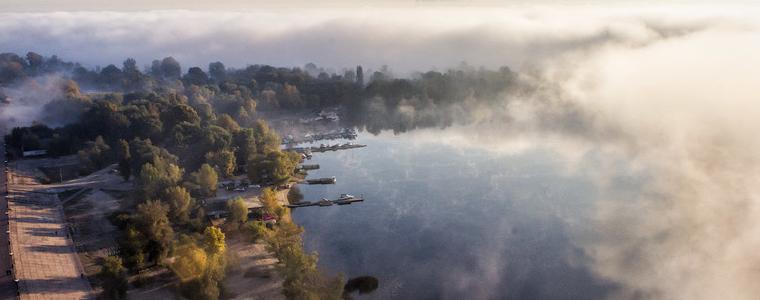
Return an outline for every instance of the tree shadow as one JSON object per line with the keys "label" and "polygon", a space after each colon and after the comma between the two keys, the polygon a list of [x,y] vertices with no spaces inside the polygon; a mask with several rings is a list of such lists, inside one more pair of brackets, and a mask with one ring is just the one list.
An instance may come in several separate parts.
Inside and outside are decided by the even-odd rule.
{"label": "tree shadow", "polygon": [[36,252],[57,253],[62,254],[71,253],[75,253],[74,249],[70,246],[68,245],[42,245],[40,246],[34,246],[28,247],[26,248],[30,251]]}
{"label": "tree shadow", "polygon": [[77,291],[88,292],[88,288],[86,283],[86,279],[78,277],[57,277],[59,278],[45,279],[24,279],[19,281],[19,288],[22,292],[44,292],[53,294],[57,292],[68,292]]}

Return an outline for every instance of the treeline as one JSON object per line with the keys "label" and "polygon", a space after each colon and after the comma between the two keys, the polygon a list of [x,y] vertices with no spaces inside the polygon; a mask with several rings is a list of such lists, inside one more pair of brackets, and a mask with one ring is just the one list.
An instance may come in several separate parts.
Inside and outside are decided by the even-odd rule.
{"label": "treeline", "polygon": [[[181,64],[172,57],[156,60],[141,70],[134,59],[126,59],[121,66],[109,65],[103,68],[87,69],[76,63],[63,62],[56,57],[46,58],[31,52],[24,57],[11,53],[0,54],[0,86],[11,86],[40,74],[62,73],[87,90],[144,94],[156,93],[161,94],[172,93],[184,95],[200,114],[206,114],[211,107],[218,113],[224,113],[235,118],[245,118],[252,105],[260,110],[301,110],[340,106],[344,108],[343,117],[346,126],[355,126],[376,133],[383,130],[405,131],[420,127],[446,127],[457,121],[468,122],[467,117],[473,110],[487,108],[504,99],[506,94],[518,91],[525,86],[519,85],[518,75],[505,66],[497,70],[477,69],[465,65],[444,72],[434,71],[413,74],[408,78],[396,78],[386,67],[365,76],[362,66],[339,73],[325,71],[312,63],[300,68],[281,68],[265,65],[251,65],[241,69],[228,68],[221,62],[210,63],[205,70],[196,66],[188,68],[184,73]],[[56,107],[65,104],[57,102]]]}
{"label": "treeline", "polygon": [[[60,126],[49,126],[42,123],[12,129],[5,139],[11,158],[20,158],[25,150],[45,150],[51,156],[78,155],[84,174],[117,164],[120,176],[135,183],[132,206],[111,218],[123,233],[119,240],[119,256],[106,259],[101,277],[105,298],[120,298],[125,296],[127,274],[139,274],[154,266],[170,268],[181,281],[178,294],[191,299],[217,299],[224,294],[223,278],[228,270],[230,257],[225,245],[226,233],[245,232],[255,239],[264,239],[281,262],[280,270],[285,278],[284,293],[291,299],[326,299],[340,297],[342,278],[327,278],[316,269],[316,255],[303,252],[299,227],[287,220],[287,209],[278,205],[272,191],[268,190],[261,197],[267,214],[278,216],[278,225],[269,230],[260,222],[248,220],[247,208],[239,200],[230,201],[228,223],[221,228],[208,225],[202,200],[215,196],[219,178],[245,174],[252,183],[279,184],[290,179],[301,157],[297,153],[280,151],[280,137],[257,115],[259,110],[301,110],[341,106],[343,124],[376,133],[388,129],[401,132],[420,127],[446,127],[477,109],[489,108],[517,86],[518,76],[507,68],[496,70],[461,68],[444,72],[431,71],[406,78],[394,78],[388,70],[375,71],[366,78],[361,67],[338,74],[326,72],[312,64],[299,68],[278,68],[256,64],[242,69],[227,68],[220,62],[211,63],[206,70],[194,66],[183,73],[179,62],[170,57],[155,61],[141,71],[134,59],[128,59],[119,67],[111,65],[89,70],[80,65],[29,53],[25,57],[0,53],[0,88],[16,88],[45,74],[56,74],[62,78],[54,88],[55,98],[43,107],[43,120]],[[1,99],[12,103],[20,99],[9,99],[0,91]]]}
{"label": "treeline", "polygon": [[12,86],[27,79],[47,74],[63,74],[77,83],[85,90],[129,93],[138,92],[153,92],[167,90],[185,93],[194,102],[203,102],[216,100],[220,106],[217,111],[233,115],[238,114],[239,104],[249,102],[255,99],[262,109],[298,109],[340,105],[359,98],[363,81],[361,67],[357,68],[359,75],[352,69],[340,74],[329,74],[313,66],[307,66],[308,72],[300,68],[278,68],[266,65],[252,65],[242,69],[227,68],[222,62],[211,62],[205,71],[199,67],[191,67],[183,74],[181,64],[171,57],[153,61],[150,66],[141,70],[134,59],[126,59],[121,66],[109,65],[103,68],[88,69],[77,63],[63,62],[55,56],[47,58],[30,51],[25,57],[10,53],[0,54],[0,86]]}
{"label": "treeline", "polygon": [[[266,213],[278,216],[278,225],[268,230],[261,222],[248,220],[248,208],[238,200],[229,201],[228,206],[230,216],[222,228],[209,225],[202,200],[215,197],[220,178],[244,174],[252,182],[275,185],[290,180],[301,157],[297,153],[280,151],[280,137],[256,113],[257,103],[242,90],[229,89],[220,94],[203,92],[211,89],[194,86],[181,90],[162,88],[149,91],[117,92],[94,94],[82,93],[76,81],[69,79],[60,82],[61,97],[50,103],[45,109],[54,110],[65,106],[72,120],[64,126],[52,128],[43,124],[13,128],[5,138],[11,156],[18,157],[26,150],[46,150],[53,156],[78,154],[84,174],[115,164],[122,178],[133,181],[135,190],[125,204],[125,210],[114,214],[110,219],[120,230],[118,256],[107,258],[98,277],[106,299],[125,299],[130,274],[137,278],[130,284],[139,285],[148,280],[143,273],[152,268],[169,268],[178,279],[177,294],[188,299],[217,299],[225,294],[223,282],[232,256],[226,249],[226,234],[253,230],[276,250],[286,282],[283,292],[291,299],[320,299],[331,298],[342,291],[342,278],[329,279],[316,271],[316,256],[302,251],[298,227],[287,220],[288,209],[278,205],[271,190],[265,190],[262,200],[267,208]],[[44,60],[42,65],[36,64],[33,70],[57,70],[73,66],[65,63],[59,68],[45,65]],[[33,68],[31,63],[20,68]]]}

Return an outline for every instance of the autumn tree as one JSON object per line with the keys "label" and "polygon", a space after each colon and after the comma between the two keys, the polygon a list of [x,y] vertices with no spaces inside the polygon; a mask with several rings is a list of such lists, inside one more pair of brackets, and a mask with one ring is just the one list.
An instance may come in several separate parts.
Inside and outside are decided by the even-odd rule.
{"label": "autumn tree", "polygon": [[190,181],[186,183],[195,193],[202,197],[211,197],[215,195],[217,190],[218,184],[218,176],[215,170],[208,164],[203,164],[198,171],[192,173],[190,177]]}
{"label": "autumn tree", "polygon": [[171,266],[173,270],[181,280],[180,293],[185,297],[189,299],[218,299],[227,266],[226,254],[225,235],[218,227],[207,227],[199,240],[195,240],[190,238],[183,238],[175,251],[175,259]]}
{"label": "autumn tree", "polygon": [[166,189],[164,193],[164,199],[169,207],[169,215],[170,219],[179,224],[183,224],[189,222],[189,215],[192,204],[192,198],[185,188],[180,186],[173,186]]}
{"label": "autumn tree", "polygon": [[242,198],[236,196],[236,198],[227,202],[227,207],[229,215],[227,221],[234,224],[240,224],[244,222],[248,219],[248,208]]}

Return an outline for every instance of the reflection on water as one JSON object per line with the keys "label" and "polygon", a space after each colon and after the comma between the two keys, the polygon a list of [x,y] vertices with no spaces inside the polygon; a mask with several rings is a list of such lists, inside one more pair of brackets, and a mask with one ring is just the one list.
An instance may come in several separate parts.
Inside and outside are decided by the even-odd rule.
{"label": "reflection on water", "polygon": [[353,205],[296,209],[293,213],[295,220],[306,229],[304,237],[306,250],[320,252],[319,264],[329,270],[346,273],[346,278],[370,274],[380,280],[379,288],[365,297],[376,299],[398,298],[407,299],[601,299],[615,288],[611,283],[595,278],[588,268],[588,258],[573,239],[577,232],[590,231],[588,223],[596,195],[589,179],[579,172],[571,176],[557,170],[560,162],[550,151],[539,148],[518,155],[498,155],[481,150],[446,146],[432,142],[420,143],[405,135],[361,135],[358,142],[369,145],[362,149],[316,154],[310,163],[318,163],[322,168],[310,172],[309,177],[337,176],[336,185],[300,185],[305,200],[312,201],[322,198],[336,198],[340,193],[361,194],[368,200]]}

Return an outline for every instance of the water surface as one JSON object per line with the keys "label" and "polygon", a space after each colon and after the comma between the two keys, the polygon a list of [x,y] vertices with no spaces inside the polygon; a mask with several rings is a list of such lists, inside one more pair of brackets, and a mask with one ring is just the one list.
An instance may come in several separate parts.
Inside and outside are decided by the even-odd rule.
{"label": "water surface", "polygon": [[379,278],[380,287],[366,298],[432,299],[601,299],[615,288],[612,284],[595,277],[590,270],[587,256],[574,238],[578,233],[592,230],[588,225],[597,195],[591,181],[581,172],[568,173],[562,168],[564,164],[554,152],[539,147],[516,154],[499,154],[477,147],[456,147],[432,141],[421,142],[412,135],[374,135],[362,134],[356,142],[367,144],[367,148],[315,154],[310,163],[318,163],[322,168],[310,172],[309,178],[336,176],[338,180],[336,185],[300,185],[305,201],[336,197],[342,193],[361,194],[368,200],[353,205],[296,209],[293,213],[295,221],[305,227],[304,241],[307,250],[320,252],[319,266],[329,270],[344,273],[347,278],[369,275]]}

